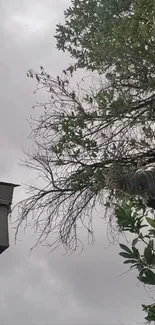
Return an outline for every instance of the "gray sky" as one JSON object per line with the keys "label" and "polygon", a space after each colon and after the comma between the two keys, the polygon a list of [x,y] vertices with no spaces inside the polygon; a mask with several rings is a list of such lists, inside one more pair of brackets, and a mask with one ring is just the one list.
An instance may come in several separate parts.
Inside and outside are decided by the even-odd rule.
{"label": "gray sky", "polygon": [[[152,302],[142,285],[140,286],[136,278],[136,272],[130,272],[119,277],[127,269],[123,264],[123,260],[118,254],[118,246],[108,246],[106,235],[106,228],[103,221],[96,216],[95,223],[96,242],[92,248],[85,246],[84,252],[80,256],[73,255],[69,257],[63,256],[60,249],[49,255],[47,248],[37,247],[29,257],[28,251],[34,241],[34,236],[28,231],[21,236],[21,241],[14,245],[14,232],[10,228],[10,248],[0,256],[0,314],[1,324],[103,324],[107,325],[122,324],[138,324],[144,320],[144,315],[141,311],[141,304]],[[70,0],[0,0],[0,69],[1,73],[0,86],[0,100],[1,104],[0,135],[1,156],[0,163],[0,180],[21,183],[31,183],[33,176],[26,170],[21,169],[17,164],[22,154],[21,146],[25,148],[29,146],[29,142],[27,138],[29,134],[29,128],[26,120],[32,111],[31,106],[35,103],[36,97],[32,94],[36,84],[26,77],[26,71],[30,68],[38,70],[41,64],[53,75],[58,75],[61,71],[70,61],[68,56],[55,50],[55,41],[53,37],[56,23],[61,22],[63,18],[63,10],[67,8]],[[22,186],[14,191],[14,203],[24,196],[24,188]]]}

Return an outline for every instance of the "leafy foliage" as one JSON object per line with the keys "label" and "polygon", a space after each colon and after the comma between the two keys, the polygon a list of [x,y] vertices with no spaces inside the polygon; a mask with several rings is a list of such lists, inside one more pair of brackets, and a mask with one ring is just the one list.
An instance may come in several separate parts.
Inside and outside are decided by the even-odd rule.
{"label": "leafy foliage", "polygon": [[[122,210],[120,210],[121,214],[121,218],[120,218],[118,210],[116,217],[118,218],[118,225],[121,219],[121,226],[124,222],[125,227],[121,228],[120,231],[128,231],[136,235],[132,242],[131,248],[130,248],[124,244],[120,244],[120,248],[123,250],[118,254],[125,259],[124,264],[131,264],[130,269],[137,269],[138,273],[137,279],[146,285],[155,285],[155,249],[154,245],[155,241],[155,235],[152,231],[155,227],[154,219],[148,217],[142,216],[137,215],[140,213],[135,214],[133,218],[133,223],[131,223],[131,217],[130,219],[132,207],[129,214],[129,211],[127,217],[126,213],[122,214]],[[151,305],[142,305],[143,309],[147,314],[145,318],[148,322],[155,321],[155,307],[154,303]],[[140,253],[140,250],[136,246],[140,242],[142,242],[144,247],[143,252]],[[147,234],[142,232],[144,228],[149,226],[152,228],[148,230]],[[142,220],[146,219],[147,224],[143,224]],[[140,245],[141,250],[143,245]],[[138,223],[138,228],[137,226]]]}
{"label": "leafy foliage", "polygon": [[142,305],[143,309],[143,311],[144,311],[148,314],[146,318],[145,316],[145,318],[149,323],[153,321],[155,322],[155,304],[151,304],[153,305]]}
{"label": "leafy foliage", "polygon": [[[119,1],[115,0],[89,0],[85,1],[77,0],[73,0],[71,6],[64,12],[65,20],[65,25],[58,24],[56,34],[57,44],[57,48],[69,52],[76,61],[77,67],[85,67],[88,69],[96,70],[109,73],[109,67],[111,71],[109,77],[113,78],[118,86],[122,82],[127,82],[128,86],[137,88],[141,86],[144,90],[150,87],[154,89],[154,77],[152,81],[154,73],[154,44],[155,30],[154,19],[155,5],[154,0],[123,0]],[[151,82],[151,86],[148,82],[148,77]]]}

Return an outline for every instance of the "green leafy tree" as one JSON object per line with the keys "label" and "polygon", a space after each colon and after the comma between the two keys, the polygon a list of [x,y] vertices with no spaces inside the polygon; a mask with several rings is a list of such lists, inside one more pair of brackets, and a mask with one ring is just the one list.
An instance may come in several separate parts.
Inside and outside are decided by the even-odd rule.
{"label": "green leafy tree", "polygon": [[[81,226],[86,228],[90,239],[94,239],[92,212],[97,203],[102,204],[104,217],[109,220],[111,234],[130,232],[135,236],[130,247],[120,243],[121,250],[120,255],[125,259],[124,264],[129,264],[138,271],[138,280],[147,285],[155,285],[155,252],[154,243],[155,229],[154,220],[148,217],[148,212],[153,212],[144,205],[139,197],[132,197],[119,190],[109,190],[107,179],[113,175],[125,175],[140,168],[146,168],[155,164],[154,120],[155,116],[155,4],[154,0],[74,0],[69,8],[65,12],[65,23],[57,25],[56,36],[58,50],[68,51],[75,62],[63,72],[61,77],[54,78],[41,67],[39,72],[30,70],[26,76],[37,79],[37,90],[46,91],[47,95],[46,102],[35,104],[34,109],[42,108],[42,113],[38,118],[32,117],[31,125],[32,129],[31,137],[34,144],[32,150],[26,154],[24,165],[33,170],[37,171],[43,182],[43,187],[29,186],[29,197],[18,204],[19,211],[16,236],[20,228],[29,224],[34,227],[38,235],[37,243],[47,243],[54,248],[61,244],[68,250],[75,250],[81,243],[79,233]],[[87,91],[82,81],[74,88],[72,83],[74,72],[81,67],[91,71],[91,86]],[[146,321],[155,321],[155,306],[151,305],[143,305],[143,309],[147,314]],[[140,252],[138,245],[141,241],[144,246],[144,251]],[[50,239],[53,234],[54,240]]]}
{"label": "green leafy tree", "polygon": [[[154,39],[155,27],[154,20],[155,6],[154,1],[125,1],[107,0],[98,1],[92,0],[86,1],[74,0],[72,5],[65,13],[65,24],[57,26],[56,36],[58,49],[69,51],[76,63],[64,71],[61,77],[54,78],[44,71],[42,66],[40,73],[30,70],[27,77],[36,78],[38,84],[37,89],[45,89],[48,94],[48,102],[35,105],[42,107],[43,113],[32,125],[32,138],[34,142],[34,149],[27,155],[26,166],[39,171],[44,179],[46,188],[42,189],[30,187],[30,197],[19,205],[19,217],[17,231],[22,223],[26,221],[30,212],[35,212],[34,224],[40,232],[39,241],[44,241],[53,230],[58,234],[56,243],[61,243],[67,248],[75,250],[78,244],[78,227],[82,222],[93,239],[92,212],[97,202],[101,199],[105,207],[105,214],[113,216],[122,195],[117,191],[105,191],[106,185],[106,175],[113,173],[127,173],[155,162],[154,143],[154,113],[155,109],[154,76]],[[97,75],[92,76],[93,87],[86,91],[78,84],[76,88],[72,88],[72,77],[74,70],[80,67],[85,67],[90,70],[97,70]],[[43,227],[39,227],[44,211],[46,216],[41,223]],[[134,204],[138,204],[135,199]]]}

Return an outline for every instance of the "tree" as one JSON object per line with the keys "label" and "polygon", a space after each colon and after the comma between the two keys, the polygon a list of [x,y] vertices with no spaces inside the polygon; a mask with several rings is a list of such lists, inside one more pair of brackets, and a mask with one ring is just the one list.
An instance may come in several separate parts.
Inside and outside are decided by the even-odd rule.
{"label": "tree", "polygon": [[[127,178],[129,173],[134,174],[139,169],[146,170],[155,164],[154,120],[155,116],[155,66],[154,62],[155,52],[155,0],[74,0],[65,13],[65,23],[57,25],[56,37],[58,50],[69,51],[75,63],[64,70],[61,77],[54,78],[41,68],[40,73],[30,70],[26,76],[37,79],[37,90],[42,89],[47,92],[47,101],[33,106],[42,109],[42,115],[37,118],[33,117],[31,122],[32,130],[31,137],[34,143],[32,150],[26,154],[26,158],[23,164],[37,172],[45,184],[40,188],[33,186],[29,186],[29,197],[18,204],[19,211],[16,236],[21,225],[27,226],[29,220],[39,234],[37,243],[43,243],[51,239],[50,234],[55,234],[55,240],[48,244],[54,248],[62,244],[67,251],[76,249],[80,245],[79,229],[81,225],[87,229],[89,237],[93,240],[92,212],[96,204],[102,203],[104,217],[109,219],[111,235],[115,236],[115,232],[129,232],[135,235],[134,239],[130,248],[123,244],[119,244],[123,251],[119,254],[127,260],[123,263],[130,264],[139,271],[138,279],[145,284],[155,285],[155,275],[153,271],[155,267],[154,230],[155,226],[153,219],[148,218],[148,212],[152,212],[141,200],[138,196],[130,196],[121,191],[121,187],[110,188],[109,179]],[[85,68],[91,72],[91,86],[87,91],[82,80],[76,87],[72,86],[72,77],[78,68]],[[143,306],[143,310],[147,312],[147,321],[155,320],[155,305]],[[137,246],[140,240],[145,245],[144,252],[140,253]],[[143,230],[148,224],[151,228],[146,235]],[[150,206],[155,203],[151,199]],[[147,220],[145,225],[142,220]]]}
{"label": "tree", "polygon": [[[108,220],[115,223],[113,216],[118,205],[125,200],[130,201],[122,192],[108,190],[107,181],[107,176],[124,174],[135,171],[140,167],[149,167],[155,160],[153,130],[153,116],[150,112],[154,104],[154,94],[146,98],[139,94],[138,99],[134,94],[121,90],[115,89],[112,83],[104,83],[102,78],[94,76],[95,86],[86,92],[81,85],[72,90],[70,72],[64,70],[62,77],[53,78],[41,68],[40,74],[29,70],[28,77],[35,77],[38,84],[37,89],[43,89],[47,91],[48,99],[47,103],[40,103],[35,106],[43,108],[43,114],[37,119],[32,117],[32,131],[31,135],[34,145],[31,153],[27,153],[27,157],[24,163],[27,167],[38,171],[44,180],[44,188],[39,188],[30,186],[29,197],[19,204],[19,215],[17,231],[22,223],[26,222],[32,211],[34,226],[40,233],[38,242],[44,242],[52,232],[57,234],[56,242],[49,244],[54,245],[63,244],[66,249],[75,250],[79,244],[78,229],[81,223],[88,231],[93,240],[92,212],[97,202],[102,202],[105,207],[104,212],[106,217],[108,210]],[[134,197],[130,199],[133,206],[138,206],[141,211],[148,212],[139,198]]]}
{"label": "tree", "polygon": [[[111,234],[129,232],[135,235],[131,248],[119,244],[124,251],[119,254],[126,259],[125,264],[130,264],[139,271],[138,279],[145,284],[155,285],[155,276],[153,271],[155,267],[155,252],[153,240],[155,235],[154,228],[154,220],[148,218],[147,214],[151,211],[143,203],[139,197],[127,195],[117,187],[111,188],[108,183],[109,178],[127,177],[130,173],[134,173],[140,168],[145,168],[154,165],[155,159],[153,129],[154,124],[153,116],[147,112],[153,107],[155,101],[149,103],[147,98],[136,99],[134,94],[130,93],[130,98],[128,102],[128,93],[120,93],[110,84],[104,84],[101,76],[93,76],[94,88],[85,91],[79,84],[75,90],[71,88],[72,78],[69,71],[64,70],[62,77],[53,78],[41,68],[40,74],[29,70],[28,77],[37,79],[37,90],[45,89],[48,99],[45,103],[39,103],[33,108],[42,108],[42,115],[37,118],[33,117],[31,122],[32,130],[31,137],[34,144],[31,152],[26,152],[26,159],[22,163],[29,168],[38,172],[38,175],[45,181],[41,189],[36,186],[29,186],[29,197],[18,203],[19,213],[17,221],[16,237],[21,226],[31,224],[39,235],[37,243],[46,243],[51,238],[50,234],[55,235],[55,240],[48,243],[53,249],[62,244],[66,250],[74,250],[81,244],[78,229],[81,225],[87,229],[89,237],[93,240],[92,213],[95,206],[99,201],[103,206],[103,214],[109,221]],[[155,310],[154,305],[143,305],[143,310],[147,312],[146,320],[155,320]],[[136,246],[141,240],[145,245],[144,251],[141,255]],[[141,231],[149,224],[153,227],[147,235]],[[120,111],[120,95],[122,96],[124,103]],[[144,216],[147,223],[143,224]]]}
{"label": "tree", "polygon": [[56,33],[57,47],[59,50],[68,51],[76,61],[75,68],[80,67],[84,67],[90,70],[96,70],[106,74],[107,78],[114,82],[116,87],[123,87],[131,88],[137,91],[141,89],[142,92],[154,90],[154,56],[155,50],[154,46],[155,32],[155,20],[154,16],[155,10],[155,5],[154,0],[90,0],[86,1],[78,0],[72,0],[72,6],[67,9],[64,14],[65,18],[65,25],[58,24]]}

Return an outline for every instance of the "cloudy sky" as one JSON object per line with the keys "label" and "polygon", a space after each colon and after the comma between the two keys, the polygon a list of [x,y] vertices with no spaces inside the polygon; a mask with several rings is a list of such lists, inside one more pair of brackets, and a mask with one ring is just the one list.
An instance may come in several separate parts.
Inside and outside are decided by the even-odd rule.
{"label": "cloudy sky", "polygon": [[[95,227],[96,242],[92,248],[85,246],[84,252],[80,256],[72,255],[66,258],[59,249],[50,255],[47,248],[37,247],[30,256],[28,251],[34,241],[34,236],[28,231],[21,236],[21,241],[14,245],[14,231],[10,228],[10,248],[0,256],[0,324],[103,324],[107,325],[122,324],[136,324],[143,323],[144,315],[141,311],[141,304],[152,302],[151,297],[137,281],[135,272],[131,272],[124,275],[120,275],[128,269],[122,265],[122,259],[118,256],[118,246],[108,246],[108,241],[106,235],[106,228],[103,221],[96,216]],[[0,125],[0,144],[1,148],[0,171],[0,180],[18,183],[30,183],[32,179],[28,171],[21,169],[18,165],[19,159],[22,155],[22,147],[26,148],[29,144],[28,140],[29,128],[26,120],[32,112],[31,108],[36,99],[33,93],[35,85],[31,80],[26,78],[26,71],[30,68],[38,70],[41,64],[53,75],[59,74],[63,68],[66,68],[69,58],[55,49],[55,41],[53,36],[55,32],[55,24],[63,20],[63,10],[67,8],[70,0],[0,0],[0,69],[1,73],[0,84],[0,110],[1,114]],[[14,203],[24,196],[24,188],[22,186],[14,191]]]}

